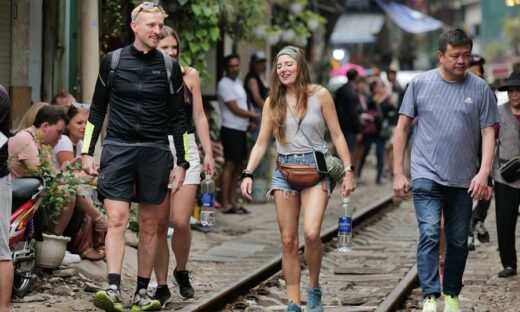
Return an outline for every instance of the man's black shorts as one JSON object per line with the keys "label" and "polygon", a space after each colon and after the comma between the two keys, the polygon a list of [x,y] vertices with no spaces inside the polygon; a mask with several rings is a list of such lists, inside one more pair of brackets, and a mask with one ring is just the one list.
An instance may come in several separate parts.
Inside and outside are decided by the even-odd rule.
{"label": "man's black shorts", "polygon": [[97,186],[98,190],[99,198],[101,202],[105,199],[124,201],[128,202],[133,201],[145,204],[158,204],[162,203],[168,190],[168,182],[171,171],[173,167],[173,157],[170,151],[151,147],[137,146],[122,146],[109,144],[105,144],[101,155],[100,172]]}
{"label": "man's black shorts", "polygon": [[222,127],[220,132],[222,145],[224,150],[224,156],[225,160],[230,161],[234,161],[240,164],[245,158],[247,154],[247,138],[246,136],[247,132],[228,128]]}

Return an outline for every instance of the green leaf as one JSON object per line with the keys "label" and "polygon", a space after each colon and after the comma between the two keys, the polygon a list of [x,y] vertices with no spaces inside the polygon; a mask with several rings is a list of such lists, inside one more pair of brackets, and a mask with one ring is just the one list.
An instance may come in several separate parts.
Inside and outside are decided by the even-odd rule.
{"label": "green leaf", "polygon": [[199,44],[198,44],[194,41],[190,41],[189,44],[190,51],[193,53],[196,53],[200,48]]}
{"label": "green leaf", "polygon": [[211,7],[207,6],[203,6],[205,7],[202,7],[202,10],[204,14],[204,16],[209,16],[207,17],[214,15],[214,13]]}
{"label": "green leaf", "polygon": [[198,29],[196,34],[197,36],[197,37],[201,38],[205,38],[207,36],[208,32],[206,29],[202,28],[200,29]]}
{"label": "green leaf", "polygon": [[214,27],[210,29],[210,37],[212,41],[216,41],[218,40],[220,36],[220,32],[219,28],[215,27]]}
{"label": "green leaf", "polygon": [[202,12],[202,9],[200,5],[195,3],[194,2],[191,6],[192,12],[193,12],[195,16],[200,16]]}

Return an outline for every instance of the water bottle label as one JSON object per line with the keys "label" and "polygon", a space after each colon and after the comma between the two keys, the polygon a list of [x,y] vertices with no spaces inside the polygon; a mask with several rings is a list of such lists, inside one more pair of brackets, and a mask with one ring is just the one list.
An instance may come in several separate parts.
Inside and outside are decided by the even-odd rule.
{"label": "water bottle label", "polygon": [[214,193],[212,192],[205,192],[207,193],[202,193],[201,203],[202,207],[213,207],[214,205]]}
{"label": "water bottle label", "polygon": [[340,217],[338,221],[338,232],[343,233],[351,233],[352,231],[352,218],[348,217]]}

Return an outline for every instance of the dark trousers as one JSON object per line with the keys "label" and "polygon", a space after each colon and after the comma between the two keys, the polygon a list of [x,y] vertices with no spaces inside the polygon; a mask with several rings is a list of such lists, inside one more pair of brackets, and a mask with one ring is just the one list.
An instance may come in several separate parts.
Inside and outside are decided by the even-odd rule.
{"label": "dark trousers", "polygon": [[489,200],[479,200],[473,212],[472,217],[475,223],[479,221],[484,222],[487,216],[488,210],[490,206],[491,201]]}
{"label": "dark trousers", "polygon": [[370,151],[372,144],[375,143],[376,147],[377,169],[377,173],[376,182],[380,184],[383,173],[384,165],[384,158],[385,144],[386,140],[378,135],[366,135],[363,140],[364,148],[363,154],[361,159],[359,171],[359,177],[361,177],[362,169],[364,165],[366,158]]}
{"label": "dark trousers", "polygon": [[[477,205],[473,211],[472,216],[472,221],[470,227],[470,233],[473,233],[474,229],[474,227],[478,221],[483,222],[485,221],[491,202],[490,200],[482,200],[478,201]],[[493,186],[493,183],[491,177],[488,180],[488,186]]]}
{"label": "dark trousers", "polygon": [[488,210],[490,206],[491,201],[489,200],[479,200],[472,214],[472,218],[470,226],[470,235],[472,235],[475,229],[475,225],[480,221],[480,222],[484,222],[487,216]]}
{"label": "dark trousers", "polygon": [[520,203],[520,189],[516,189],[504,184],[495,181],[495,193],[496,215],[497,231],[499,251],[502,264],[504,268],[511,267],[516,270],[517,268],[517,260],[515,242],[515,232],[518,215],[518,211]]}

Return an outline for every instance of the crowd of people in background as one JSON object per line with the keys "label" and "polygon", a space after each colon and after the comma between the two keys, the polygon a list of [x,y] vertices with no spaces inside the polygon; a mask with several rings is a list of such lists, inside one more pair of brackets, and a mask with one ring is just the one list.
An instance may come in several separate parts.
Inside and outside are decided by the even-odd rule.
{"label": "crowd of people in background", "polygon": [[393,130],[397,122],[398,110],[404,94],[404,90],[397,81],[396,71],[388,69],[384,80],[379,70],[373,70],[372,75],[368,77],[361,76],[356,69],[350,69],[346,74],[348,82],[337,90],[335,96],[336,109],[342,130],[352,151],[352,155],[357,177],[361,179],[364,166],[373,145],[375,145],[377,164],[376,184],[381,185],[384,178],[391,178],[393,168],[392,147],[393,141]]}

